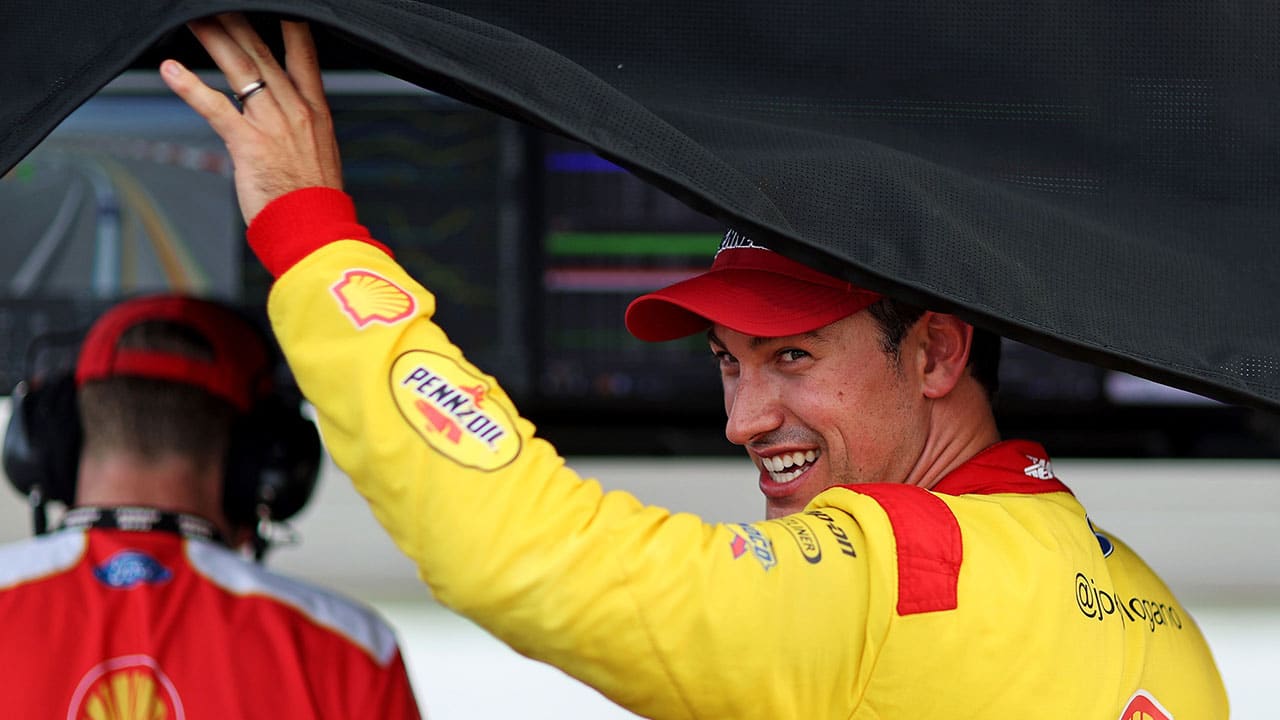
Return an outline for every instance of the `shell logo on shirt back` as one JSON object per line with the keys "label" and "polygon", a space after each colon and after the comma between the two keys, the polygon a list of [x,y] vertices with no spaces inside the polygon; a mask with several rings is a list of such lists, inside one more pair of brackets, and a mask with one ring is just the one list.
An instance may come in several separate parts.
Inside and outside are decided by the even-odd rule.
{"label": "shell logo on shirt back", "polygon": [[80,682],[73,696],[67,717],[74,720],[183,720],[186,716],[173,684],[152,658],[144,655],[121,656],[105,661],[93,667]]}
{"label": "shell logo on shirt back", "polygon": [[434,352],[417,350],[404,353],[392,364],[390,389],[399,409],[406,420],[433,449],[463,466],[488,471],[503,467],[515,459],[521,448],[521,439],[507,410],[491,393],[487,380],[470,372],[453,359]]}
{"label": "shell logo on shirt back", "polygon": [[1173,716],[1158,703],[1155,698],[1145,691],[1139,689],[1130,699],[1121,715],[1119,720],[1173,720]]}

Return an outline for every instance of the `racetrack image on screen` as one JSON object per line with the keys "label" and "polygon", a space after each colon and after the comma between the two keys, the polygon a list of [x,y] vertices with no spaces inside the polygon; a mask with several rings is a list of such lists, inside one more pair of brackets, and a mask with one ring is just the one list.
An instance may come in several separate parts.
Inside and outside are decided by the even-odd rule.
{"label": "racetrack image on screen", "polygon": [[203,294],[232,295],[239,283],[240,249],[226,241],[240,225],[231,182],[231,164],[221,143],[202,120],[181,103],[165,97],[100,96],[84,104],[0,183],[0,214],[7,218],[17,262],[6,263],[2,271],[5,298],[28,298],[41,296],[108,297],[169,288]]}

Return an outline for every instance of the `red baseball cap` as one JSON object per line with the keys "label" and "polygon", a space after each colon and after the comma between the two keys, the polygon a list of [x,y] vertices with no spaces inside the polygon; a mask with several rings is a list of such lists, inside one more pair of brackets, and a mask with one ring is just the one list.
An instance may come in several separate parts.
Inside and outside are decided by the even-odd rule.
{"label": "red baseball cap", "polygon": [[[75,373],[77,387],[87,382],[119,376],[139,377],[195,386],[230,403],[242,412],[248,412],[256,401],[269,389],[271,361],[266,344],[258,330],[234,311],[215,302],[181,295],[154,295],[126,301],[110,309],[93,324],[82,345]],[[152,321],[172,322],[196,331],[212,347],[213,359],[205,360],[174,352],[118,347],[121,336],[132,327]]]}
{"label": "red baseball cap", "polygon": [[706,330],[713,324],[720,324],[738,332],[757,337],[782,337],[810,332],[861,310],[880,299],[881,295],[818,271],[758,244],[737,231],[729,230],[722,241],[709,271],[637,298],[628,305],[625,317],[627,329],[638,339],[653,342],[676,339]]}

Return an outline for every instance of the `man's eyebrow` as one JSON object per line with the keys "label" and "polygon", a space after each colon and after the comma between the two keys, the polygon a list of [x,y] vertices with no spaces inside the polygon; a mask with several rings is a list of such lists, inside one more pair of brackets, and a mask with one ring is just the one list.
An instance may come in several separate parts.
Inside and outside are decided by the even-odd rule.
{"label": "man's eyebrow", "polygon": [[771,343],[778,343],[785,344],[786,341],[798,339],[821,343],[826,342],[826,337],[819,328],[804,333],[782,337],[752,337],[749,344],[752,349]]}
{"label": "man's eyebrow", "polygon": [[[828,340],[819,327],[819,329],[810,331],[794,336],[788,337],[795,337],[815,342],[823,343]],[[749,347],[754,350],[769,343],[783,340],[786,338],[751,336],[749,342]],[[707,338],[708,342],[722,348],[726,347],[725,343],[716,335],[714,329],[707,330]]]}

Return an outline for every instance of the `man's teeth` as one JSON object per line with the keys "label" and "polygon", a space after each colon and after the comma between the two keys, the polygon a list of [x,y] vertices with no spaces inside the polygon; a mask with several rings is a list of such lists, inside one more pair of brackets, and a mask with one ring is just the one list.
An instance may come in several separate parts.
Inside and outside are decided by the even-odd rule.
{"label": "man's teeth", "polygon": [[765,457],[761,459],[764,467],[769,473],[773,481],[779,483],[789,483],[805,471],[807,464],[816,460],[818,455],[816,451],[811,450],[806,452],[797,452],[769,457]]}

